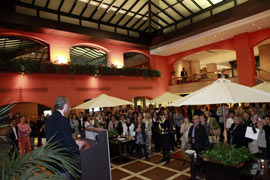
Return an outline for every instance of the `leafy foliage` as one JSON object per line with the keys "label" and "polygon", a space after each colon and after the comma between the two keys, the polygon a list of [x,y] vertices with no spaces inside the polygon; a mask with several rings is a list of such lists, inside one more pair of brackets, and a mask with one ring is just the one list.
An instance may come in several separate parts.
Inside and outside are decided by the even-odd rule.
{"label": "leafy foliage", "polygon": [[231,164],[235,165],[238,164],[251,160],[255,158],[251,152],[246,148],[245,147],[237,148],[233,145],[229,145],[227,149],[225,144],[221,144],[208,151],[203,152],[203,157],[206,158],[219,161],[224,165]]}
{"label": "leafy foliage", "polygon": [[55,179],[65,179],[59,175],[59,171],[55,167],[63,167],[71,174],[75,177],[78,177],[80,171],[77,169],[76,165],[71,157],[66,156],[63,152],[64,148],[59,147],[56,143],[48,143],[42,147],[40,147],[21,157],[14,152],[11,156],[8,152],[0,152],[0,156],[1,160],[0,164],[1,172],[0,179],[5,180],[13,180],[17,179],[22,180],[34,180],[36,179],[41,180],[50,178]]}
{"label": "leafy foliage", "polygon": [[108,136],[110,137],[114,137],[118,135],[117,131],[108,131]]}
{"label": "leafy foliage", "polygon": [[[62,179],[66,179],[59,175],[59,170],[55,167],[59,167],[63,168],[71,174],[74,178],[79,177],[80,171],[77,166],[72,157],[67,156],[63,153],[66,149],[61,147],[55,143],[50,143],[50,141],[45,145],[34,150],[27,154],[20,156],[16,150],[12,153],[10,152],[10,148],[8,140],[7,141],[8,137],[0,137],[0,180],[41,180],[50,178],[55,180]],[[9,105],[0,109],[0,120],[3,119],[3,115],[6,116],[5,114],[13,107],[13,105]],[[9,125],[3,125],[5,126],[0,126],[0,130],[4,127]]]}
{"label": "leafy foliage", "polygon": [[42,62],[31,60],[23,60],[17,59],[19,60],[0,60],[0,72],[18,72],[23,74],[28,72],[29,74],[34,73],[55,74],[59,74],[82,75],[88,75],[97,76],[101,75],[108,76],[139,76],[143,77],[148,78],[160,77],[161,75],[160,71],[156,70],[142,68],[122,67],[124,68],[109,67],[100,65],[96,66],[97,65],[79,65],[75,64],[63,65],[54,64],[50,62],[46,62],[40,61]]}

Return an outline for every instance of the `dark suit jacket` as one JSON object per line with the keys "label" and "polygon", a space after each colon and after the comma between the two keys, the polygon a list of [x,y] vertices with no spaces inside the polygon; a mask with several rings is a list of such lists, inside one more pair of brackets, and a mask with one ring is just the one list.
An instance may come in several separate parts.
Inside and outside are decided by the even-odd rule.
{"label": "dark suit jacket", "polygon": [[9,126],[10,130],[10,134],[9,135],[12,142],[17,146],[18,146],[18,128],[16,125],[15,127],[17,135],[17,139],[16,141],[16,137],[13,130],[11,126]]}
{"label": "dark suit jacket", "polygon": [[247,148],[247,139],[245,138],[246,126],[243,124],[239,124],[235,129],[233,128],[237,125],[233,123],[230,129],[229,128],[229,132],[231,136],[232,140],[232,144],[239,148],[239,147],[243,147],[246,146]]}
{"label": "dark suit jacket", "polygon": [[78,145],[77,145],[72,137],[71,127],[70,126],[70,122],[66,117],[62,116],[62,115],[59,111],[55,110],[50,117],[47,118],[45,122],[45,127],[46,139],[48,142],[51,138],[51,142],[58,142],[58,144],[62,147],[67,148],[67,150],[66,152],[71,155],[79,150]]}
{"label": "dark suit jacket", "polygon": [[[193,143],[191,144],[193,149],[198,152],[199,152],[205,149],[208,143],[208,137],[205,127],[200,124],[198,125],[197,125],[194,133],[195,135],[195,143]],[[189,132],[188,137],[191,143],[192,136],[192,133],[194,126],[193,124],[190,128]]]}

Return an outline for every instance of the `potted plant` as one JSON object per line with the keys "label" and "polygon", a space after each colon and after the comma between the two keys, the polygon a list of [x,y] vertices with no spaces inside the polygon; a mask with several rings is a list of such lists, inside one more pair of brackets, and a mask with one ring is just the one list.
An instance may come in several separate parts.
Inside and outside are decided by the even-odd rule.
{"label": "potted plant", "polygon": [[246,148],[245,147],[237,148],[233,145],[229,145],[227,146],[224,144],[220,144],[208,151],[203,151],[203,156],[207,171],[206,174],[206,178],[207,180],[216,179],[220,180],[227,179],[225,180],[231,179],[229,180],[239,179],[241,170],[247,163],[248,162],[255,159],[255,158],[251,152]]}
{"label": "potted plant", "polygon": [[[0,172],[1,170],[0,177],[1,180],[32,180],[55,179],[53,180],[61,179],[65,179],[59,173],[56,167],[64,167],[66,171],[68,171],[72,176],[76,178],[79,176],[80,170],[77,168],[75,163],[71,157],[66,157],[63,153],[64,148],[60,147],[55,143],[51,143],[49,142],[45,144],[45,145],[34,150],[29,153],[22,156],[19,156],[17,151],[10,152],[10,144],[7,140],[7,136],[4,138],[0,137]],[[7,109],[7,107],[0,109],[0,120],[2,120],[12,106],[9,105]],[[9,125],[1,125],[2,128]]]}

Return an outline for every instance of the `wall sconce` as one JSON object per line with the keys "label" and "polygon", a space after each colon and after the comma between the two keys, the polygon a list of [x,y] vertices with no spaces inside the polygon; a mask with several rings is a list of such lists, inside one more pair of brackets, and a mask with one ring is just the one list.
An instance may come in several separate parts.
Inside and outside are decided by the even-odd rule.
{"label": "wall sconce", "polygon": [[122,68],[124,66],[122,64],[118,62],[114,62],[113,64],[112,62],[112,67],[118,68]]}
{"label": "wall sconce", "polygon": [[54,63],[59,64],[67,64],[69,60],[65,57],[61,56],[56,56],[55,61],[54,59]]}

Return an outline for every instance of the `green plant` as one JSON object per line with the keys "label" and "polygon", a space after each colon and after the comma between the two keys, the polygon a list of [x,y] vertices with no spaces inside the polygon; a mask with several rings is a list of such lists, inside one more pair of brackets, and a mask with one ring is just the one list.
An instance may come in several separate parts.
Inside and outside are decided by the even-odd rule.
{"label": "green plant", "polygon": [[[50,143],[50,141],[42,147],[37,148],[29,153],[22,156],[19,156],[15,150],[12,154],[9,150],[9,147],[6,138],[0,138],[0,180],[38,180],[49,179],[49,178],[57,180],[58,179],[65,179],[64,177],[60,176],[59,172],[56,167],[66,168],[64,169],[69,172],[72,176],[76,178],[79,176],[80,170],[76,167],[76,163],[74,161],[72,157],[66,156],[64,152],[66,149],[61,147],[56,143]],[[8,105],[8,106],[0,109],[0,119],[4,118],[2,115],[8,112],[13,105]]]}
{"label": "green plant", "polygon": [[40,61],[28,60],[17,59],[15,60],[0,60],[0,72],[18,72],[22,74],[29,73],[33,73],[56,74],[61,74],[80,75],[85,75],[98,76],[102,75],[107,76],[139,76],[147,78],[149,77],[153,79],[155,77],[160,77],[161,75],[160,71],[151,69],[129,67],[117,68],[114,66],[110,67],[98,65],[99,66],[93,65],[80,65],[74,64],[62,65],[54,64],[50,62],[46,61],[38,62]]}
{"label": "green plant", "polygon": [[229,145],[227,149],[225,144],[220,144],[208,151],[204,151],[203,153],[203,157],[206,158],[213,160],[216,160],[221,162],[221,164],[226,165],[231,164],[235,165],[246,162],[247,161],[252,160],[255,158],[251,152],[246,148],[245,147],[237,148],[233,145]]}
{"label": "green plant", "polygon": [[114,137],[118,135],[117,131],[108,131],[108,136],[110,137]]}

